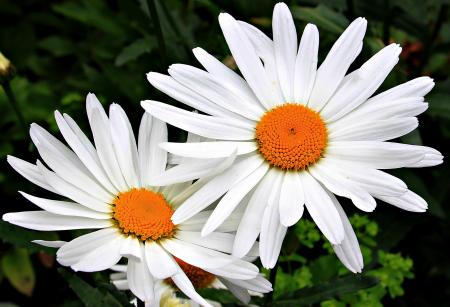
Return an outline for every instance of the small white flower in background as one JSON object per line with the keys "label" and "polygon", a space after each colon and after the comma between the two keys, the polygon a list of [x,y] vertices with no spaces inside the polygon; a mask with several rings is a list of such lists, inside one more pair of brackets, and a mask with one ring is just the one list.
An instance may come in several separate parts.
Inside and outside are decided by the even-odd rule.
{"label": "small white flower in background", "polygon": [[[38,160],[35,165],[9,155],[8,161],[15,170],[36,185],[69,199],[64,201],[41,198],[20,192],[25,197],[43,210],[3,214],[3,220],[26,228],[45,231],[80,229],[101,229],[78,237],[70,242],[56,241],[34,241],[45,246],[58,247],[57,256],[58,262],[75,270],[88,272],[106,270],[117,264],[123,256],[129,258],[127,277],[129,287],[138,298],[148,303],[154,299],[153,286],[155,280],[170,278],[177,287],[193,300],[205,306],[210,306],[197,292],[182,268],[189,264],[230,282],[230,289],[243,295],[247,288],[264,292],[271,291],[270,283],[260,276],[258,268],[249,262],[230,256],[235,235],[227,232],[236,230],[238,217],[243,213],[238,211],[232,219],[207,238],[201,238],[200,231],[211,212],[205,211],[182,223],[173,223],[171,217],[177,206],[205,183],[201,179],[192,185],[193,178],[213,175],[228,167],[235,157],[214,160],[200,171],[194,174],[183,171],[191,162],[174,166],[167,171],[182,176],[183,183],[158,187],[149,185],[149,179],[166,171],[167,152],[159,148],[158,143],[167,141],[167,128],[165,123],[146,114],[142,117],[137,144],[129,121],[123,109],[118,104],[111,104],[108,116],[94,94],[88,94],[86,102],[87,113],[93,136],[95,147],[71,117],[55,112],[56,122],[69,148],[37,124],[31,124],[30,135],[47,167]],[[257,244],[246,259],[257,257]]]}
{"label": "small white flower in background", "polygon": [[[254,295],[261,296],[261,289],[266,289],[270,288],[269,282],[260,276],[250,283],[247,282],[240,284],[241,289],[236,288],[236,286],[228,288],[230,281],[225,280],[225,284],[223,278],[214,275],[185,263],[182,267],[188,277],[194,284],[195,288],[204,288],[229,289],[234,294],[243,302],[247,304],[250,298],[248,293]],[[147,306],[156,307],[167,307],[171,306],[190,307],[194,307],[199,306],[197,302],[180,298],[176,296],[176,287],[170,279],[156,281],[153,286],[155,295],[154,300]],[[111,273],[111,282],[120,290],[130,290],[129,283],[127,279],[127,265],[117,265],[111,268],[118,273]],[[213,306],[221,306],[219,302],[207,301]]]}
{"label": "small white flower in background", "polygon": [[[283,2],[275,6],[273,14],[273,40],[252,25],[236,20],[228,14],[220,14],[219,22],[228,45],[243,78],[202,49],[194,48],[194,54],[205,70],[186,65],[176,64],[169,67],[169,76],[152,72],[147,75],[151,84],[168,95],[207,114],[196,114],[155,101],[142,101],[142,106],[150,114],[172,125],[215,141],[194,143],[162,143],[161,147],[173,154],[185,157],[202,159],[206,165],[213,159],[228,157],[231,147],[237,147],[237,158],[229,169],[209,180],[207,184],[189,198],[177,209],[172,218],[176,224],[185,221],[222,197],[201,231],[205,237],[220,226],[237,207],[242,206],[246,208],[238,229],[232,255],[242,258],[250,249],[259,235],[261,261],[265,268],[272,268],[276,263],[287,228],[297,222],[302,216],[305,206],[314,221],[333,246],[337,255],[346,267],[353,272],[361,272],[363,261],[357,239],[345,214],[334,194],[351,199],[355,206],[369,213],[376,208],[376,198],[408,211],[422,212],[427,209],[426,201],[408,189],[403,181],[381,170],[408,167],[426,167],[441,164],[443,157],[436,149],[387,141],[408,134],[418,126],[417,116],[429,108],[423,97],[435,86],[431,78],[425,77],[418,78],[371,97],[397,63],[401,48],[395,43],[382,49],[358,69],[346,75],[351,64],[361,51],[367,23],[363,17],[354,20],[335,43],[321,64],[317,69],[319,38],[318,28],[311,23],[306,26],[299,42],[291,13]],[[165,183],[177,182],[176,178],[167,173],[158,178]],[[192,166],[193,171],[202,167],[197,164]]]}

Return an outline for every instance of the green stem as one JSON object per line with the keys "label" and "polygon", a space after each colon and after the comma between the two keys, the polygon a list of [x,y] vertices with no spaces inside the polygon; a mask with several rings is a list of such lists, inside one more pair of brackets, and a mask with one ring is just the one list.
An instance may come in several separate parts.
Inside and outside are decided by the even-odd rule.
{"label": "green stem", "polygon": [[277,262],[275,266],[270,270],[269,281],[271,282],[273,291],[267,294],[266,299],[266,303],[269,303],[273,301],[273,296],[275,289],[275,285],[277,272],[279,264],[279,262]]}
{"label": "green stem", "polygon": [[10,85],[9,79],[8,81],[5,81],[2,85],[5,93],[9,100],[10,104],[16,115],[20,125],[22,128],[25,134],[25,136],[28,132],[27,126],[25,120],[21,111],[17,103],[17,101]]}
{"label": "green stem", "polygon": [[162,61],[166,64],[166,48],[163,35],[159,17],[156,6],[155,0],[149,0],[147,1],[150,14],[153,23],[156,34],[159,47],[159,50]]}

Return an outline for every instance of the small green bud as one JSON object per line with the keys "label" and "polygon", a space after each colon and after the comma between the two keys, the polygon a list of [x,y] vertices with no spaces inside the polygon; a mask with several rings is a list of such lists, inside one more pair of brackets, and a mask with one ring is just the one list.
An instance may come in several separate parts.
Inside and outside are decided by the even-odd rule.
{"label": "small green bud", "polygon": [[11,80],[14,75],[15,71],[15,69],[11,62],[0,52],[0,84],[2,84],[7,81]]}

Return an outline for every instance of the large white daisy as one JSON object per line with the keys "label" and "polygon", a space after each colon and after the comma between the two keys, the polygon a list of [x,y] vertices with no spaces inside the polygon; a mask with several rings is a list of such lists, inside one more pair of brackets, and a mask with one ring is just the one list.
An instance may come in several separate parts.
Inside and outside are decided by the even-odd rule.
{"label": "large white daisy", "polygon": [[[95,144],[95,148],[71,117],[55,112],[56,122],[70,148],[35,123],[31,126],[30,135],[48,169],[38,160],[35,165],[14,157],[8,157],[8,161],[14,169],[30,181],[47,190],[69,199],[64,201],[40,198],[21,192],[23,196],[43,210],[3,214],[3,220],[26,228],[45,231],[80,229],[101,229],[78,237],[70,242],[52,241],[35,241],[45,246],[58,247],[57,259],[62,265],[69,266],[75,270],[88,272],[109,269],[123,257],[129,258],[128,281],[131,289],[140,299],[151,302],[154,297],[152,284],[154,279],[171,278],[176,286],[198,303],[208,306],[207,302],[196,293],[194,286],[182,269],[187,264],[228,279],[236,280],[236,284],[251,282],[258,276],[258,268],[249,262],[230,256],[234,235],[228,232],[236,230],[238,215],[207,238],[201,238],[200,231],[211,212],[204,211],[181,223],[173,223],[171,217],[178,205],[203,184],[199,179],[195,185],[191,184],[192,177],[212,175],[225,169],[233,159],[217,159],[195,173],[186,173],[184,163],[168,169],[169,174],[181,173],[183,183],[161,187],[150,186],[148,178],[166,171],[167,152],[159,148],[158,144],[167,140],[167,128],[165,123],[146,114],[142,118],[137,146],[129,120],[121,107],[115,103],[110,106],[108,117],[100,103],[92,93],[87,98],[87,113]],[[249,255],[256,255],[254,250]]]}
{"label": "large white daisy", "polygon": [[[319,37],[317,26],[310,24],[306,25],[298,45],[296,29],[290,11],[283,2],[275,6],[273,17],[273,40],[252,25],[236,20],[228,14],[220,14],[219,22],[228,45],[243,78],[202,49],[194,48],[194,54],[205,70],[179,64],[169,66],[169,76],[152,72],[147,75],[151,84],[168,95],[207,114],[196,114],[155,101],[145,101],[141,104],[147,112],[170,124],[216,141],[184,144],[178,143],[163,143],[161,147],[178,156],[209,160],[228,156],[231,148],[236,148],[239,157],[228,170],[212,179],[178,208],[172,218],[175,223],[183,222],[223,196],[202,230],[202,235],[208,235],[223,223],[237,206],[247,206],[237,232],[232,255],[244,256],[260,236],[260,256],[264,266],[270,268],[275,265],[287,227],[293,225],[301,218],[305,206],[318,227],[333,245],[338,256],[350,270],[360,273],[363,263],[357,240],[345,214],[334,194],[349,198],[359,209],[369,212],[375,210],[376,198],[406,210],[417,212],[425,211],[428,205],[421,197],[410,191],[402,181],[381,170],[405,167],[426,167],[442,163],[443,156],[432,148],[385,141],[401,137],[418,127],[417,116],[429,107],[423,98],[435,84],[429,77],[418,78],[371,97],[397,63],[401,48],[395,44],[386,46],[355,71],[346,74],[351,64],[361,51],[367,22],[363,17],[354,20],[335,43],[321,65],[317,69]],[[167,175],[154,180],[168,182],[177,180]]]}

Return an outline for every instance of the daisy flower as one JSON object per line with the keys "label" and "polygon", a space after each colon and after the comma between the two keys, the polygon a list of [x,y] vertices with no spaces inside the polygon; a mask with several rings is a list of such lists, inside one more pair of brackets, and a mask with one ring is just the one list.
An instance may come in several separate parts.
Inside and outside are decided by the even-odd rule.
{"label": "daisy flower", "polygon": [[427,204],[421,197],[410,191],[402,181],[382,170],[406,167],[427,167],[442,163],[443,156],[433,148],[389,142],[410,132],[418,126],[417,116],[429,107],[423,98],[435,84],[429,77],[417,78],[374,96],[373,95],[396,64],[401,50],[397,43],[386,46],[353,72],[347,73],[350,66],[361,51],[367,23],[363,17],[355,19],[336,41],[321,65],[317,68],[319,39],[318,28],[312,24],[306,25],[298,45],[296,29],[290,11],[284,3],[278,3],[274,8],[272,25],[273,40],[252,25],[236,20],[227,13],[220,14],[219,22],[229,48],[243,77],[237,74],[201,48],[194,49],[194,54],[205,70],[179,64],[169,66],[169,76],[152,72],[147,75],[151,84],[173,98],[206,114],[197,114],[155,101],[142,101],[142,106],[150,114],[172,125],[216,141],[193,143],[164,143],[160,146],[173,154],[186,157],[208,160],[227,157],[230,147],[237,147],[238,158],[228,170],[212,179],[178,208],[171,219],[176,223],[185,221],[217,199],[222,198],[202,230],[202,235],[208,235],[223,223],[239,204],[246,208],[237,232],[232,255],[245,256],[259,235],[261,261],[268,269],[275,265],[287,229],[301,218],[305,207],[321,231],[332,244],[339,258],[352,272],[360,272],[364,264],[357,240],[349,222],[335,195],[351,199],[355,206],[366,212],[374,211],[376,204],[375,198],[409,211],[421,212],[426,210]]}
{"label": "daisy flower", "polygon": [[182,171],[184,183],[159,187],[149,185],[148,179],[165,171],[167,162],[167,152],[158,147],[158,143],[167,141],[167,128],[165,123],[144,113],[140,126],[137,144],[129,121],[123,109],[117,104],[110,105],[109,118],[100,103],[92,93],[87,98],[87,113],[93,136],[95,147],[71,117],[55,112],[56,122],[69,148],[37,124],[31,124],[30,135],[47,167],[38,160],[35,165],[14,157],[8,157],[8,161],[15,170],[35,184],[68,199],[63,201],[42,198],[19,192],[27,199],[42,209],[38,211],[16,212],[3,215],[3,220],[30,229],[46,231],[81,229],[100,229],[76,238],[70,242],[54,241],[34,241],[42,245],[59,248],[56,255],[58,262],[75,270],[88,272],[106,270],[117,264],[122,257],[129,258],[127,279],[131,289],[139,299],[149,302],[154,298],[152,280],[170,278],[174,284],[189,297],[202,305],[209,306],[205,300],[197,294],[193,285],[183,270],[185,263],[225,278],[235,279],[237,284],[251,282],[258,274],[258,268],[249,262],[230,256],[234,235],[226,232],[236,230],[236,217],[207,238],[201,238],[200,230],[211,212],[205,211],[182,223],[173,223],[171,218],[178,205],[202,184],[202,179],[194,186],[190,182],[192,176],[212,175],[228,166],[230,159],[219,159],[193,175],[183,172],[186,165],[180,164],[168,170],[171,174]]}
{"label": "daisy flower", "polygon": [[[252,279],[248,280],[238,280],[218,275],[214,272],[208,271],[207,269],[203,270],[197,267],[188,264],[176,258],[184,272],[196,289],[210,288],[223,289],[227,289],[235,295],[243,304],[248,304],[250,300],[250,295],[257,295],[261,296],[261,293],[266,293],[272,290],[271,285],[261,274]],[[168,278],[167,279],[155,281],[154,283],[146,286],[153,286],[154,290],[154,298],[149,306],[165,306],[170,302],[174,304],[169,306],[179,306],[175,304],[182,306],[191,307],[198,306],[198,302],[191,300],[186,300],[176,297],[177,288],[172,279]],[[130,290],[129,280],[127,277],[128,267],[129,265],[117,265],[111,268],[118,273],[111,274],[111,282],[120,290]],[[212,306],[220,306],[219,303],[208,301]],[[226,266],[222,269],[226,270]]]}

